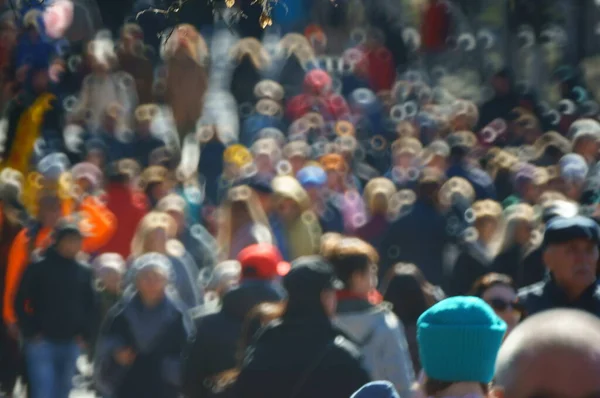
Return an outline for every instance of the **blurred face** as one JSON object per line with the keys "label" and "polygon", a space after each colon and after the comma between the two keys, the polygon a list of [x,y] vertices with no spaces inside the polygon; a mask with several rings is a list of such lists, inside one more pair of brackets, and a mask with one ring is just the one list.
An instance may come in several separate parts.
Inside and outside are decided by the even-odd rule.
{"label": "blurred face", "polygon": [[507,336],[517,324],[523,316],[517,303],[517,295],[514,289],[510,286],[498,284],[493,286],[486,290],[482,296],[482,299],[488,303],[494,310],[498,316],[506,322],[507,326]]}
{"label": "blurred face", "polygon": [[373,265],[369,267],[369,269],[364,272],[355,272],[352,277],[351,283],[351,287],[352,291],[360,295],[365,296],[369,294],[377,285],[377,267]]}
{"label": "blurred face", "polygon": [[294,175],[300,170],[304,167],[306,159],[304,157],[299,155],[294,155],[296,156],[291,156],[288,160],[290,163],[292,167]]}
{"label": "blurred face", "polygon": [[166,231],[162,228],[158,228],[149,232],[146,237],[146,251],[152,251],[163,252],[166,245],[168,239]]}
{"label": "blurred face", "polygon": [[477,220],[475,225],[478,232],[479,237],[482,242],[489,243],[494,238],[498,225],[497,220],[490,218],[484,218],[480,220]]}
{"label": "blurred face", "polygon": [[88,178],[80,178],[77,180],[77,184],[80,188],[82,193],[83,192],[88,193],[92,192],[93,185],[92,184]]}
{"label": "blurred face", "polygon": [[433,168],[438,170],[443,173],[445,173],[447,168],[447,162],[445,157],[439,155],[435,155],[427,165],[427,167]]}
{"label": "blurred face", "polygon": [[300,215],[300,209],[296,202],[291,199],[282,199],[278,204],[277,208],[277,212],[281,218],[285,221],[293,221],[297,219]]}
{"label": "blurred face", "polygon": [[539,199],[541,192],[541,190],[539,186],[535,184],[531,183],[525,183],[522,190],[522,194],[524,201],[530,204],[536,204]]}
{"label": "blurred face", "polygon": [[328,171],[327,174],[328,179],[327,184],[329,189],[336,192],[343,192],[344,190],[345,185],[344,181],[345,175],[342,173],[338,171]]}
{"label": "blurred face", "polygon": [[47,203],[41,205],[39,211],[39,217],[38,215],[39,220],[44,227],[51,228],[58,222],[62,215],[62,211],[60,203]]}
{"label": "blurred face", "polygon": [[147,305],[151,306],[160,302],[165,297],[165,289],[167,284],[167,280],[166,276],[154,269],[146,269],[138,274],[136,278],[136,287],[143,302]]}
{"label": "blurred face", "polygon": [[264,154],[260,154],[255,157],[254,161],[257,168],[257,172],[260,174],[269,174],[274,172],[274,168],[271,159],[268,155]]}
{"label": "blurred face", "polygon": [[600,398],[600,353],[597,348],[591,352],[585,351],[581,348],[559,347],[538,348],[539,349],[526,356],[516,364],[517,368],[514,380],[510,385],[504,386],[506,390],[493,396],[499,398]]}
{"label": "blurred face", "polygon": [[33,75],[32,79],[32,83],[33,87],[36,92],[42,92],[46,90],[48,86],[49,82],[49,78],[48,71],[46,70],[42,70],[40,71],[36,71]]}
{"label": "blurred face", "polygon": [[509,79],[499,76],[495,76],[492,81],[492,84],[497,94],[501,96],[506,95],[509,93],[510,89],[510,84]]}
{"label": "blurred face", "polygon": [[103,152],[98,150],[91,150],[87,155],[85,159],[85,161],[91,163],[95,165],[99,168],[101,169],[104,167],[104,163],[105,159]]}
{"label": "blurred face", "polygon": [[515,226],[515,230],[514,234],[516,243],[520,245],[525,245],[530,241],[532,233],[532,227],[528,222],[524,221],[519,221]]}
{"label": "blurred face", "polygon": [[413,166],[415,157],[414,154],[406,152],[402,152],[404,153],[399,154],[394,157],[394,160],[395,166],[403,168],[409,168]]}
{"label": "blurred face", "polygon": [[74,235],[69,235],[61,239],[58,243],[56,247],[57,252],[63,257],[70,259],[74,259],[77,254],[81,251],[82,245],[82,240],[81,236],[73,234]]}
{"label": "blurred face", "polygon": [[337,296],[335,290],[330,289],[324,290],[321,294],[321,301],[326,315],[331,318],[331,317],[335,316],[337,307]]}
{"label": "blurred face", "polygon": [[596,266],[599,254],[598,247],[595,242],[584,239],[576,239],[565,243],[552,245],[544,252],[544,262],[554,277],[557,283],[571,295],[575,298],[596,281]]}
{"label": "blurred face", "polygon": [[102,276],[101,279],[102,284],[107,291],[113,293],[119,293],[120,289],[122,278],[121,274],[113,270],[105,271]]}

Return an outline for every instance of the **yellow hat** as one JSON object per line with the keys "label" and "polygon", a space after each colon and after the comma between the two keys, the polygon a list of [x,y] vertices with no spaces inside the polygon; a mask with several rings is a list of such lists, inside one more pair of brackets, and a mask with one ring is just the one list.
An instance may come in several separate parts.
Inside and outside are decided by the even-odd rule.
{"label": "yellow hat", "polygon": [[235,144],[230,146],[225,150],[224,155],[224,161],[235,165],[239,167],[242,167],[252,162],[253,158],[249,150],[244,146],[240,144]]}

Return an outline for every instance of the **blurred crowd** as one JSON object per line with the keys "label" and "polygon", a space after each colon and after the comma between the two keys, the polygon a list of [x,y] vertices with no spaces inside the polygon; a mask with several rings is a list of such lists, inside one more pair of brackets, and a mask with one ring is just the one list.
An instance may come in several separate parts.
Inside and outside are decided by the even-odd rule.
{"label": "blurred crowd", "polygon": [[287,398],[351,397],[456,398],[600,397],[600,288],[597,280],[600,237],[600,61],[585,35],[595,14],[600,21],[600,6],[593,2],[506,0],[182,0],[0,0],[0,299],[3,319],[0,334],[0,396],[12,397],[17,384],[32,398],[67,398],[75,387],[104,398],[236,397]]}

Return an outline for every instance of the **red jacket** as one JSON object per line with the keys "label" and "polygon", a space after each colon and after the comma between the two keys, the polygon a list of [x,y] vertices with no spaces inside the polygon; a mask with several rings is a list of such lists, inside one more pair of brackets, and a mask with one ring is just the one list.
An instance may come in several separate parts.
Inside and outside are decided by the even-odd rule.
{"label": "red jacket", "polygon": [[446,47],[446,41],[450,33],[451,20],[448,7],[442,2],[438,1],[434,1],[429,4],[423,16],[421,31],[422,50],[427,51],[443,51]]}
{"label": "red jacket", "polygon": [[102,253],[118,253],[126,259],[130,256],[131,242],[136,231],[138,224],[148,211],[147,200],[143,194],[135,192],[128,187],[122,184],[112,183],[107,187],[106,192],[107,208],[114,214],[118,221],[119,225],[113,237],[101,250]]}

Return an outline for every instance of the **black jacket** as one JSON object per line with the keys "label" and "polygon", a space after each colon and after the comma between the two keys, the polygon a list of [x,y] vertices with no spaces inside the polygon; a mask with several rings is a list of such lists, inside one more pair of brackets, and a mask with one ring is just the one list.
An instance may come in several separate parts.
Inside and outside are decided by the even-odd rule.
{"label": "black jacket", "polygon": [[254,345],[248,349],[245,361],[235,387],[237,397],[284,398],[347,398],[362,386],[370,381],[367,373],[362,366],[358,349],[335,329],[327,318],[316,317],[311,319],[285,319],[273,323],[262,331]]}
{"label": "black jacket", "polygon": [[574,301],[570,301],[564,292],[550,276],[545,281],[523,288],[519,293],[519,299],[525,307],[526,315],[529,316],[547,310],[558,308],[568,308],[582,310],[600,317],[600,285],[598,281],[587,289],[579,298]]}
{"label": "black jacket", "polygon": [[210,392],[205,383],[206,379],[228,370],[234,369],[238,364],[237,354],[240,348],[243,324],[248,313],[257,305],[267,302],[278,302],[285,298],[285,291],[276,289],[273,285],[260,281],[243,283],[243,284],[227,293],[224,297],[221,309],[215,313],[194,315],[196,335],[191,351],[184,365],[184,377],[183,384],[186,397],[191,398],[208,397]]}
{"label": "black jacket", "polygon": [[80,336],[89,341],[98,324],[98,306],[97,297],[93,287],[93,278],[91,269],[80,262],[62,257],[51,247],[46,252],[44,257],[28,266],[24,273],[15,301],[15,307],[20,327],[25,337],[29,338],[41,334],[44,338],[54,341],[68,341]]}

